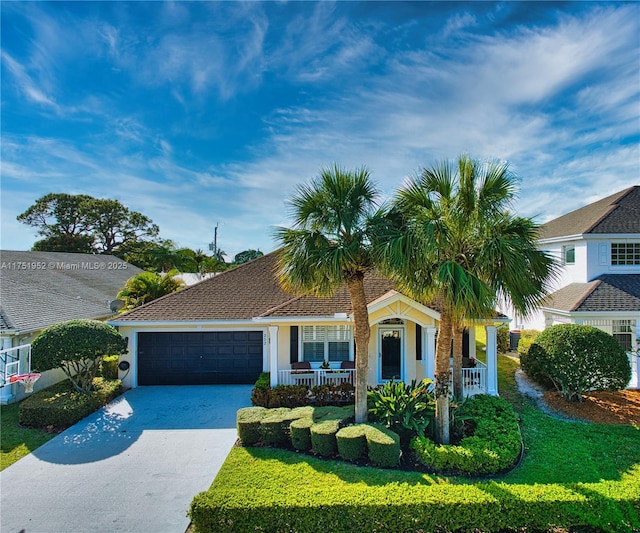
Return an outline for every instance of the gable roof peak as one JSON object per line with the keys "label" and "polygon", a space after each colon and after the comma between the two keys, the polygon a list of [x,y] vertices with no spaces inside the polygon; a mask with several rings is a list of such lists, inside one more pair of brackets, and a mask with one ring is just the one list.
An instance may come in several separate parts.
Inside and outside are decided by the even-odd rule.
{"label": "gable roof peak", "polygon": [[543,240],[573,235],[596,234],[619,234],[640,233],[640,186],[635,185],[561,216],[548,222],[542,226],[539,239]]}

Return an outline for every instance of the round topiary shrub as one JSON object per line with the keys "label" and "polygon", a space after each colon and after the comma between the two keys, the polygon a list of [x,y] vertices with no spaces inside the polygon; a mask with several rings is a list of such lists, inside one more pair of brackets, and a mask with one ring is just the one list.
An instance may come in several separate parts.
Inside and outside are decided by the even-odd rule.
{"label": "round topiary shrub", "polygon": [[40,372],[60,367],[68,377],[76,391],[86,394],[91,394],[93,380],[99,369],[99,363],[106,356],[123,354],[127,352],[127,342],[118,332],[115,328],[102,322],[93,320],[73,320],[53,325],[42,331],[32,343],[32,366]]}
{"label": "round topiary shrub", "polygon": [[522,368],[533,379],[539,382],[549,379],[558,391],[569,401],[581,401],[583,393],[587,391],[611,391],[623,389],[630,380],[631,370],[626,353],[614,338],[606,332],[591,326],[572,324],[562,324],[545,329],[531,346],[526,357],[521,357]]}

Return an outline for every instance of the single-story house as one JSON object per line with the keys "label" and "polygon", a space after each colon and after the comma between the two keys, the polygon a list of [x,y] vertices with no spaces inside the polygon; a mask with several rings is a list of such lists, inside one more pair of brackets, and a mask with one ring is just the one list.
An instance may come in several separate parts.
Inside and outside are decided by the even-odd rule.
{"label": "single-story house", "polygon": [[[104,255],[52,252],[22,251],[0,251],[0,295],[1,299],[0,312],[0,384],[4,383],[6,373],[19,369],[19,374],[27,371],[31,342],[44,328],[60,322],[75,319],[91,319],[104,320],[115,315],[113,305],[118,293],[129,278],[143,271],[142,270],[112,255]],[[15,383],[0,387],[0,404],[21,399],[24,395],[21,386]],[[36,385],[36,390],[52,385],[65,377],[61,370],[52,370],[44,373]],[[17,364],[18,355],[22,361]]]}
{"label": "single-story house", "polygon": [[[110,320],[128,340],[129,353],[121,357],[121,378],[126,386],[178,384],[254,383],[261,372],[270,372],[271,385],[301,383],[309,385],[353,380],[354,346],[352,309],[346,285],[329,298],[293,295],[282,289],[276,275],[277,255],[276,251],[177,292],[163,297]],[[373,272],[365,276],[365,289],[372,332],[369,347],[368,383],[375,386],[392,378],[408,381],[434,376],[435,348],[440,314],[438,308],[424,305],[399,292],[389,280]],[[486,361],[476,361],[475,328],[471,327],[466,345],[469,364],[464,376],[468,394],[482,392],[497,394],[497,358],[496,327],[506,326],[508,319],[501,314],[497,319],[483,323],[487,333]]]}

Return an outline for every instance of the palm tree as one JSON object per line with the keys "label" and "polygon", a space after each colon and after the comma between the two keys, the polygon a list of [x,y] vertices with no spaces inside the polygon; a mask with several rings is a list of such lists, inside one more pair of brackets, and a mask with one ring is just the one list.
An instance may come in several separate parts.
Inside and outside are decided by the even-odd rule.
{"label": "palm tree", "polygon": [[[516,310],[526,314],[537,305],[546,292],[546,285],[554,271],[553,260],[536,248],[537,226],[531,219],[513,216],[509,211],[516,189],[516,178],[505,165],[494,161],[483,164],[462,155],[455,164],[448,162],[440,163],[429,169],[425,169],[397,193],[392,210],[396,225],[377,241],[379,258],[386,272],[410,295],[425,302],[435,299],[440,304],[441,312],[436,349],[435,385],[437,438],[440,443],[449,443],[449,395],[451,346],[454,328],[461,335],[463,322],[471,319],[492,318],[498,299],[509,299]],[[456,364],[456,381],[461,382],[461,364]]]}
{"label": "palm tree", "polygon": [[294,228],[278,228],[275,235],[282,245],[279,262],[279,278],[283,287],[294,292],[322,297],[330,296],[336,289],[346,283],[349,293],[353,314],[356,351],[356,422],[365,422],[367,417],[367,396],[368,350],[370,335],[370,326],[363,280],[366,272],[372,268],[371,239],[371,228],[376,218],[376,200],[378,193],[370,178],[369,170],[362,168],[350,171],[336,165],[321,170],[320,174],[308,185],[299,186],[295,194],[288,202],[294,222]]}
{"label": "palm tree", "polygon": [[157,274],[153,272],[143,272],[129,279],[117,295],[118,299],[123,299],[125,304],[120,312],[124,312],[152,301],[156,299],[181,289],[184,285],[183,281],[174,277],[179,272],[174,269],[165,274]]}

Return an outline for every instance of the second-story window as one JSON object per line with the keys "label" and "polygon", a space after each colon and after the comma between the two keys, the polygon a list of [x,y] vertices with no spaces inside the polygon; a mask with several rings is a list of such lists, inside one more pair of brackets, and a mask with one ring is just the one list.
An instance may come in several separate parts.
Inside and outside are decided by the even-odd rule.
{"label": "second-story window", "polygon": [[566,245],[562,247],[563,260],[563,264],[570,265],[575,264],[575,245]]}
{"label": "second-story window", "polygon": [[611,243],[611,265],[640,265],[640,243]]}

